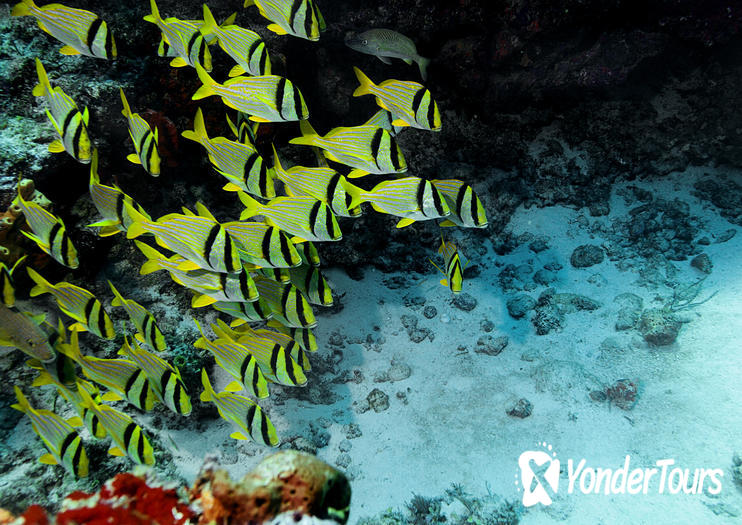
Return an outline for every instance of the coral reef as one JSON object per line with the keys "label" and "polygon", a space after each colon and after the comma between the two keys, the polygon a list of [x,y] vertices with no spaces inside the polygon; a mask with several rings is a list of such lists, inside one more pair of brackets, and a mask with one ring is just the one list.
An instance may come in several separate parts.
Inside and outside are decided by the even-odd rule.
{"label": "coral reef", "polygon": [[[26,254],[25,246],[29,242],[21,232],[24,227],[28,230],[22,217],[23,212],[14,199],[7,206],[5,211],[0,212],[0,261],[8,266],[12,266],[21,257]],[[18,182],[18,190],[24,200],[33,202],[48,210],[52,204],[40,191],[36,190],[34,182],[30,179],[23,179]]]}

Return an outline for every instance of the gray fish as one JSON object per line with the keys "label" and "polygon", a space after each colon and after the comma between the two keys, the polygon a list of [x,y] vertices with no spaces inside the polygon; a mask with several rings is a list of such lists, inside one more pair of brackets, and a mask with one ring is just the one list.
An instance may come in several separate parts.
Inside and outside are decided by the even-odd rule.
{"label": "gray fish", "polygon": [[410,65],[413,61],[417,63],[423,80],[427,80],[427,66],[430,60],[419,55],[413,41],[407,37],[393,30],[378,28],[380,29],[372,29],[356,35],[350,35],[346,37],[345,44],[352,49],[367,54],[374,55],[386,64],[391,64],[390,58],[398,58]]}

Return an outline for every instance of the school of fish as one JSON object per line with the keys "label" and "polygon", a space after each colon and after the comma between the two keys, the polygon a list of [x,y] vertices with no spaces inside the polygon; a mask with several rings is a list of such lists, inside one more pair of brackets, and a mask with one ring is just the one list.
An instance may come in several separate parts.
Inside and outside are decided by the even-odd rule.
{"label": "school of fish", "polygon": [[[483,205],[470,185],[458,180],[428,180],[406,174],[408,167],[396,137],[406,128],[441,131],[441,113],[431,92],[419,82],[389,79],[376,84],[358,68],[353,68],[360,84],[352,96],[372,95],[381,109],[360,126],[337,127],[322,135],[309,124],[310,111],[300,90],[287,78],[272,74],[270,52],[259,34],[236,25],[234,14],[219,24],[207,5],[203,5],[203,20],[182,20],[161,15],[155,0],[149,0],[149,13],[143,19],[155,25],[161,34],[157,55],[169,58],[171,67],[192,67],[201,85],[192,95],[193,100],[218,96],[229,110],[225,116],[235,138],[209,136],[201,108],[195,115],[192,130],[183,130],[182,136],[203,146],[213,169],[227,180],[223,188],[245,205],[238,220],[220,221],[200,202],[154,219],[119,186],[102,184],[88,108],[80,109],[73,99],[51,81],[42,62],[36,58],[37,83],[32,94],[44,100],[47,116],[58,136],[47,148],[54,153],[65,152],[80,163],[89,164],[89,195],[102,220],[92,223],[102,237],[124,233],[145,256],[140,274],[165,270],[174,282],[192,291],[192,308],[210,307],[233,318],[229,324],[219,320],[208,327],[213,337],[194,319],[201,336],[192,344],[213,356],[216,364],[235,379],[221,392],[215,391],[206,368],[201,370],[202,386],[200,401],[214,403],[221,417],[235,428],[231,437],[275,447],[280,441],[268,414],[253,400],[268,397],[270,383],[303,387],[311,368],[307,354],[319,349],[312,330],[317,322],[311,305],[332,306],[334,293],[321,271],[316,243],[341,241],[343,235],[339,218],[359,217],[366,202],[377,212],[398,217],[398,229],[419,221],[441,219],[440,226],[487,227]],[[155,463],[155,451],[144,431],[130,416],[105,403],[122,400],[145,412],[160,402],[177,415],[187,415],[192,411],[191,396],[178,368],[166,359],[168,344],[152,313],[126,295],[121,283],[108,283],[113,296],[111,307],[124,308],[133,330],[123,332],[119,359],[93,357],[81,341],[81,331],[111,341],[118,333],[103,304],[92,292],[68,282],[51,283],[30,265],[25,268],[34,285],[29,295],[51,294],[61,313],[75,321],[67,326],[61,317],[56,325],[15,307],[14,278],[23,259],[10,268],[0,263],[0,345],[18,348],[30,356],[29,365],[39,372],[33,386],[53,386],[77,415],[66,420],[48,410],[35,408],[16,385],[17,409],[25,414],[49,451],[39,461],[62,466],[75,477],[86,477],[89,467],[81,436],[74,428],[84,427],[94,439],[112,438],[109,452],[147,466]],[[31,0],[23,0],[12,8],[12,16],[33,16],[41,29],[63,44],[59,53],[114,60],[117,53],[112,29],[94,13],[58,4],[38,6]],[[244,7],[256,6],[272,32],[317,42],[326,24],[315,0],[245,0]],[[26,219],[24,234],[59,264],[72,269],[79,267],[78,253],[61,218],[33,202],[24,201],[19,192],[16,201]],[[120,100],[133,151],[126,158],[154,178],[160,176],[163,165],[157,128],[134,111],[121,87]],[[259,124],[297,122],[301,133],[288,142],[315,148],[318,166],[288,166],[273,143],[272,158],[262,158],[254,143]],[[420,56],[411,40],[391,30],[377,28],[345,41],[350,47],[388,62],[389,56],[417,62],[424,81],[429,60]],[[463,271],[456,245],[441,240],[443,284],[456,294],[462,290]],[[210,76],[217,46],[235,63],[223,83]],[[369,190],[348,180],[367,176],[381,179]],[[268,327],[253,328],[255,321]]]}

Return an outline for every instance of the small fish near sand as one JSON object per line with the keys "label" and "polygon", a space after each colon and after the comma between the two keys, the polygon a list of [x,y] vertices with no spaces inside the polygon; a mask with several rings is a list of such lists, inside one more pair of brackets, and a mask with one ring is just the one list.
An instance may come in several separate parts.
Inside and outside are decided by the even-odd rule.
{"label": "small fish near sand", "polygon": [[427,80],[427,69],[430,59],[420,56],[417,51],[415,43],[409,38],[393,30],[381,28],[374,28],[356,35],[348,35],[345,39],[345,44],[352,49],[359,52],[375,56],[385,64],[391,64],[390,58],[398,58],[409,64],[417,62],[422,80]]}

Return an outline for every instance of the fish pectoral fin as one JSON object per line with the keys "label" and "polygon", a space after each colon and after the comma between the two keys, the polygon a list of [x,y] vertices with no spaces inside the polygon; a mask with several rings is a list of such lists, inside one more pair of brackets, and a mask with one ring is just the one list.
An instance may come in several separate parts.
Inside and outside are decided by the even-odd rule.
{"label": "fish pectoral fin", "polygon": [[186,260],[182,262],[177,266],[177,269],[187,271],[201,269],[201,267],[196,263],[192,261]]}
{"label": "fish pectoral fin", "polygon": [[402,228],[407,226],[415,222],[415,220],[413,219],[407,218],[403,218],[397,223],[396,228]]}
{"label": "fish pectoral fin", "polygon": [[347,178],[359,178],[365,176],[369,174],[369,172],[364,170],[358,169],[354,169],[350,171],[350,172],[347,176]]}
{"label": "fish pectoral fin", "polygon": [[125,456],[125,454],[119,447],[113,446],[115,447],[110,448],[108,452],[111,455],[120,457]]}
{"label": "fish pectoral fin", "polygon": [[262,123],[266,123],[271,122],[270,120],[262,118],[262,117],[252,115],[248,118],[251,120],[255,122]]}
{"label": "fish pectoral fin", "polygon": [[225,391],[230,392],[238,392],[243,390],[243,386],[239,381],[235,380],[230,383],[225,387]]}
{"label": "fish pectoral fin", "polygon": [[141,160],[137,154],[133,153],[127,155],[127,160],[135,164],[141,164]]}
{"label": "fish pectoral fin", "polygon": [[55,465],[59,463],[57,461],[52,454],[48,453],[46,453],[39,458],[39,462],[44,464],[51,465]]}
{"label": "fish pectoral fin", "polygon": [[238,440],[249,440],[249,438],[248,438],[241,433],[241,432],[236,431],[232,433],[231,432],[230,437],[231,437]]}
{"label": "fish pectoral fin", "polygon": [[238,191],[245,191],[241,187],[232,182],[225,184],[222,189],[225,191],[235,192]]}
{"label": "fish pectoral fin", "polygon": [[228,75],[230,77],[240,76],[246,72],[244,68],[240,65],[238,64],[233,67],[230,71]]}
{"label": "fish pectoral fin", "polygon": [[413,60],[408,58],[404,58],[406,59],[402,59],[406,64],[411,65],[413,62]]}
{"label": "fish pectoral fin", "polygon": [[450,227],[457,226],[456,224],[449,219],[447,219],[440,223],[439,222],[439,226],[442,227]]}
{"label": "fish pectoral fin", "polygon": [[68,327],[68,330],[72,331],[83,332],[88,331],[88,328],[84,325],[82,323],[78,322],[73,324]]}
{"label": "fish pectoral fin", "polygon": [[215,298],[202,294],[193,297],[191,303],[191,308],[198,308],[202,307],[207,306],[216,302]]}
{"label": "fish pectoral fin", "polygon": [[447,279],[442,279],[438,282],[440,282],[440,284],[446,287],[448,287],[448,283]]}
{"label": "fish pectoral fin", "polygon": [[137,341],[141,343],[145,343],[146,342],[143,336],[140,332],[137,332],[134,336],[134,337]]}
{"label": "fish pectoral fin", "polygon": [[287,34],[287,31],[282,27],[277,24],[268,24],[267,29],[272,31],[276,33],[276,34],[283,35]]}
{"label": "fish pectoral fin", "polygon": [[114,235],[122,231],[122,230],[115,226],[103,226],[99,231],[99,236],[101,237],[105,237]]}
{"label": "fish pectoral fin", "polygon": [[83,422],[81,418],[79,416],[75,416],[66,420],[69,425],[73,427],[79,427],[83,426]]}
{"label": "fish pectoral fin", "polygon": [[303,238],[298,236],[294,236],[290,238],[290,239],[293,244],[299,244],[307,241]]}
{"label": "fish pectoral fin", "polygon": [[54,140],[54,141],[50,143],[48,147],[48,151],[52,153],[60,153],[65,151],[65,150],[64,146],[60,140]]}
{"label": "fish pectoral fin", "polygon": [[247,321],[243,319],[235,319],[230,322],[230,327],[233,328],[246,324]]}
{"label": "fish pectoral fin", "polygon": [[392,125],[394,126],[401,127],[405,127],[409,126],[409,123],[401,119],[396,119],[392,121]]}
{"label": "fish pectoral fin", "polygon": [[170,62],[170,66],[175,67],[184,67],[188,65],[189,65],[184,59],[180,57],[176,57]]}
{"label": "fish pectoral fin", "polygon": [[66,45],[59,49],[61,54],[70,56],[71,55],[77,55],[81,52],[69,45]]}
{"label": "fish pectoral fin", "polygon": [[382,61],[384,64],[391,65],[392,62],[391,61],[388,57],[382,56],[377,56],[381,62]]}
{"label": "fish pectoral fin", "polygon": [[112,391],[108,391],[101,396],[102,401],[118,401],[123,399],[119,394]]}

